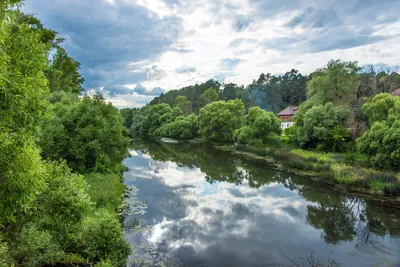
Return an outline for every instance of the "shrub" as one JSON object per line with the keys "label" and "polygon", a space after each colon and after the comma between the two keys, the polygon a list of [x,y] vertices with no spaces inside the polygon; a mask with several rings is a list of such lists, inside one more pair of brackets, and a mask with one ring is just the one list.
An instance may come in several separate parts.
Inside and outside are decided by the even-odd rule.
{"label": "shrub", "polygon": [[81,245],[84,254],[90,261],[95,262],[107,261],[108,260],[112,262],[114,266],[125,266],[125,264],[127,257],[131,252],[130,247],[124,237],[124,232],[120,223],[114,213],[112,213],[104,209],[100,209],[90,216],[86,217],[83,223],[82,235],[79,241]]}
{"label": "shrub", "polygon": [[196,136],[198,131],[196,116],[193,114],[188,117],[179,116],[172,122],[163,125],[154,132],[157,136],[167,137],[179,139],[190,139]]}
{"label": "shrub", "polygon": [[363,109],[373,126],[357,139],[357,145],[358,151],[369,156],[370,163],[374,166],[383,169],[400,170],[400,97],[394,97],[388,94],[379,94],[366,103],[363,107]]}
{"label": "shrub", "polygon": [[125,187],[121,180],[121,177],[117,174],[110,174],[92,173],[85,176],[88,186],[88,192],[91,198],[91,200],[95,202],[97,208],[105,208],[111,211],[115,211],[121,206],[123,201],[122,198],[126,188]]}
{"label": "shrub", "polygon": [[81,173],[93,171],[103,172],[112,171],[120,171],[122,161],[127,154],[127,148],[129,144],[126,129],[123,125],[123,119],[116,108],[111,105],[106,103],[99,95],[92,98],[86,97],[73,105],[61,103],[56,103],[56,115],[44,125],[39,144],[42,149],[42,155],[46,158],[54,160],[62,159],[66,160],[70,168]]}
{"label": "shrub", "polygon": [[295,132],[293,137],[297,145],[303,148],[317,148],[318,150],[331,151],[339,151],[343,149],[343,143],[347,141],[350,137],[348,130],[344,127],[348,112],[343,108],[334,104],[329,102],[328,104],[314,106],[305,112],[305,114],[297,118],[296,124],[294,130]]}
{"label": "shrub", "polygon": [[219,101],[209,104],[200,110],[200,113],[198,117],[199,128],[199,132],[201,136],[207,140],[218,142],[233,142],[233,134],[235,130],[240,128],[243,124],[244,114],[244,105],[242,101],[237,99],[235,100],[231,100],[227,102],[223,101]]}
{"label": "shrub", "polygon": [[388,121],[376,122],[373,125],[364,135],[357,139],[357,147],[360,152],[365,154],[369,156],[370,162],[373,166],[383,169],[400,170],[400,119],[396,119],[392,124]]}
{"label": "shrub", "polygon": [[282,132],[280,124],[281,124],[280,120],[271,112],[267,112],[258,107],[252,107],[249,111],[245,118],[245,125],[241,128],[236,130],[234,134],[234,139],[236,143],[242,144],[246,144],[251,145],[257,147],[261,147],[267,143],[274,144],[279,143],[279,136]]}

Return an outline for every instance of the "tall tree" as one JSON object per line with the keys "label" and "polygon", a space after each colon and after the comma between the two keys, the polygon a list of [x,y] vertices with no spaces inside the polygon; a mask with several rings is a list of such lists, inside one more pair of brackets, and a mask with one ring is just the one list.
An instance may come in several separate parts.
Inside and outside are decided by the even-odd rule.
{"label": "tall tree", "polygon": [[83,173],[90,171],[96,171],[100,172],[111,171],[119,172],[121,162],[127,153],[128,139],[126,130],[123,125],[123,119],[117,109],[100,98],[94,98],[86,97],[74,104],[65,104],[62,102],[56,104],[56,116],[45,124],[41,135],[40,144],[43,150],[43,156],[52,160],[64,159],[73,170]]}
{"label": "tall tree", "polygon": [[263,110],[259,107],[251,107],[248,113],[245,117],[245,125],[234,132],[234,138],[235,142],[242,144],[246,144],[254,146],[262,146],[270,142],[274,139],[278,138],[282,131],[281,128],[281,123],[279,119],[272,112],[268,112]]}
{"label": "tall tree", "polygon": [[199,127],[199,132],[201,136],[207,140],[218,142],[233,142],[233,135],[234,131],[242,126],[244,118],[244,105],[242,101],[237,99],[235,100],[231,100],[227,102],[221,101],[214,102],[208,105],[201,109],[198,117]]}
{"label": "tall tree", "polygon": [[191,113],[192,113],[191,103],[190,102],[187,98],[186,96],[177,96],[175,100],[175,105],[173,106],[177,107],[182,110],[183,114],[186,116],[187,116]]}
{"label": "tall tree", "polygon": [[214,88],[208,88],[200,97],[199,99],[200,101],[203,105],[204,106],[211,103],[219,100],[219,95],[218,91]]}
{"label": "tall tree", "polygon": [[310,102],[315,105],[321,104],[323,105],[328,102],[332,102],[337,105],[346,105],[355,99],[355,94],[359,85],[359,74],[360,69],[356,62],[344,62],[340,60],[330,60],[326,67],[316,71],[312,75],[312,79],[308,84],[309,93],[308,94]]}
{"label": "tall tree", "polygon": [[83,90],[82,85],[84,81],[79,72],[80,67],[80,63],[75,60],[67,54],[66,50],[60,47],[58,47],[56,52],[51,62],[51,65],[47,73],[47,77],[49,82],[49,86],[52,92],[63,92],[76,94],[80,94]]}

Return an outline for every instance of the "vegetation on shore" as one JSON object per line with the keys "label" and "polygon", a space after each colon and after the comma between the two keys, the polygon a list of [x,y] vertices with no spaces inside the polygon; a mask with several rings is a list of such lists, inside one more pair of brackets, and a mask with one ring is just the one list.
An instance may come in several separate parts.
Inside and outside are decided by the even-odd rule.
{"label": "vegetation on shore", "polygon": [[[308,76],[306,90],[307,98],[300,102],[302,98],[293,97],[294,104],[300,104],[295,117],[295,126],[285,130],[285,135],[281,136],[280,121],[272,111],[278,110],[268,104],[274,94],[282,96],[280,103],[286,103],[288,91],[294,96],[305,90],[299,81],[305,81],[300,75],[291,76],[293,83],[286,81],[288,73],[283,76],[263,75],[246,88],[224,85],[221,89],[211,88],[205,89],[211,82],[182,89],[159,97],[143,108],[132,110],[121,110],[126,124],[130,128],[132,136],[145,135],[183,139],[190,139],[199,135],[202,139],[221,144],[233,144],[248,146],[266,151],[275,158],[282,160],[287,167],[303,173],[318,175],[320,180],[326,180],[342,185],[351,190],[396,195],[400,193],[398,174],[400,170],[400,97],[389,94],[394,88],[400,87],[400,75],[394,72],[381,81],[376,79],[386,77],[371,71],[367,73],[360,68],[356,62],[346,62],[339,60],[331,60],[327,65]],[[259,99],[268,98],[262,104],[245,97],[255,92],[262,93]],[[197,97],[195,111],[188,95],[193,99],[193,94],[202,90],[202,94]],[[352,156],[364,158],[362,163],[350,160]],[[172,108],[169,104],[171,95],[176,96]],[[342,160],[340,155],[348,155],[347,161]],[[227,94],[234,99],[226,98]],[[384,83],[389,81],[390,86]]]}
{"label": "vegetation on shore", "polygon": [[[120,221],[120,215],[125,187],[122,182],[122,160],[127,154],[129,139],[118,110],[105,102],[100,96],[80,98],[78,96],[82,91],[83,78],[79,75],[79,63],[69,56],[59,45],[62,40],[58,38],[56,32],[43,26],[37,18],[21,13],[15,5],[22,1],[6,0],[0,6],[0,160],[0,266],[125,266],[126,259],[130,252],[130,247],[125,239],[123,226]],[[49,54],[55,52],[52,61],[48,60]]]}
{"label": "vegetation on shore", "polygon": [[224,146],[219,148],[230,151],[234,153],[244,154],[248,156],[275,162],[279,167],[303,176],[310,176],[313,180],[328,183],[334,185],[342,190],[353,192],[373,194],[400,195],[400,174],[388,171],[381,171],[369,168],[367,158],[361,154],[352,152],[346,153],[330,153],[285,147],[256,148],[243,145],[238,145],[234,146]]}

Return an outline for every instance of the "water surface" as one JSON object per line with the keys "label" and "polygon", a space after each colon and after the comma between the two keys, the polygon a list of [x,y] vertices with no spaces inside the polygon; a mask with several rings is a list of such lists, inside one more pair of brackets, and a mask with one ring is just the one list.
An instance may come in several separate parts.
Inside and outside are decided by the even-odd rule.
{"label": "water surface", "polygon": [[320,183],[313,182],[310,178],[297,176],[279,169],[271,163],[261,160],[252,160],[217,149],[208,144],[180,143],[169,143],[154,141],[136,141],[131,150],[131,157],[125,160],[125,165],[131,170],[125,174],[126,184],[135,186],[138,190],[136,198],[148,206],[142,215],[132,215],[126,219],[126,225],[139,223],[144,226],[141,231],[127,231],[127,237],[134,249],[129,265],[134,266],[293,266],[293,262],[307,267],[309,261],[332,266],[400,266],[400,210],[386,200],[375,200],[346,195]]}

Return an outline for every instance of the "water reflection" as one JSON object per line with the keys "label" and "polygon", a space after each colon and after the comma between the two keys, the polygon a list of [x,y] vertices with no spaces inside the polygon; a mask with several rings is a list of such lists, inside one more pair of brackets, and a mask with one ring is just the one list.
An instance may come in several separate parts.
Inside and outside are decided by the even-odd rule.
{"label": "water reflection", "polygon": [[[139,218],[150,227],[139,233],[135,232],[128,233],[128,238],[134,245],[134,256],[137,267],[139,257],[144,265],[155,266],[244,266],[290,265],[291,259],[307,263],[307,258],[312,252],[322,263],[334,260],[347,266],[380,265],[386,263],[393,265],[400,264],[399,255],[400,217],[398,208],[389,208],[387,201],[374,201],[343,195],[309,179],[292,175],[277,169],[273,165],[261,160],[249,160],[214,148],[207,144],[192,144],[188,143],[172,144],[153,141],[134,142],[133,156],[125,161],[130,170],[126,175],[127,184],[133,183],[139,190],[137,197],[147,203],[147,212]],[[138,218],[133,216],[126,221],[133,220]]]}

